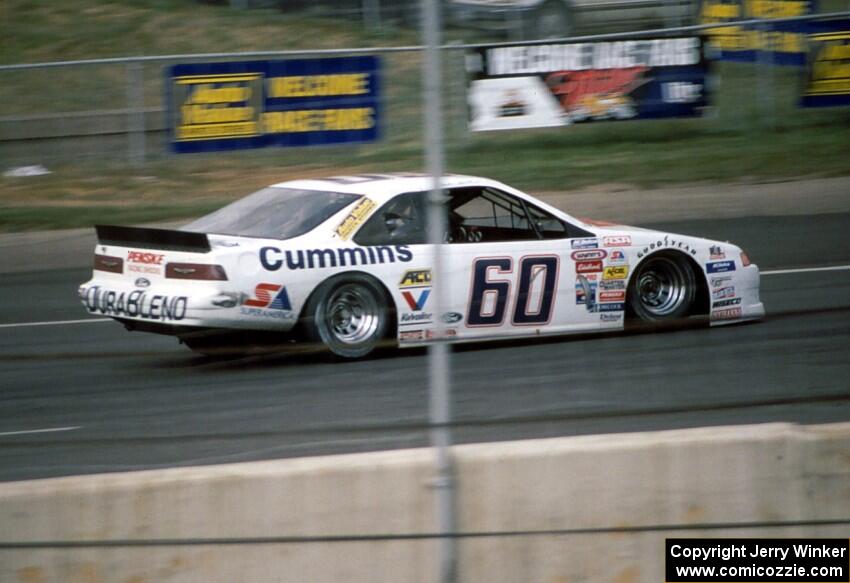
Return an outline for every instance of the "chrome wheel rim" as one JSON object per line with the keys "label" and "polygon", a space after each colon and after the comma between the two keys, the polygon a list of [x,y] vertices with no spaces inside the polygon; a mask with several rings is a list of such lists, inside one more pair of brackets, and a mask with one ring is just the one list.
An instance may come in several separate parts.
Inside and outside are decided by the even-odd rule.
{"label": "chrome wheel rim", "polygon": [[667,257],[658,257],[648,260],[641,268],[637,276],[636,288],[639,301],[644,310],[653,316],[662,317],[675,312],[688,300],[689,288],[689,280],[687,271],[679,262]]}
{"label": "chrome wheel rim", "polygon": [[380,320],[380,309],[377,298],[369,290],[358,284],[345,284],[334,290],[327,303],[326,318],[329,331],[334,340],[340,343],[352,345],[360,343],[372,337],[378,328]]}

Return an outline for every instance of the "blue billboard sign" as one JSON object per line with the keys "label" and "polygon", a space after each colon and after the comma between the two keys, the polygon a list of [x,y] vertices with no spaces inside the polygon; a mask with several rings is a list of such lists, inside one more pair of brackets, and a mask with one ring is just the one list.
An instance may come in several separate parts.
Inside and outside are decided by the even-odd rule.
{"label": "blue billboard sign", "polygon": [[482,47],[467,54],[467,69],[471,77],[468,95],[471,116],[470,128],[474,131],[566,126],[609,120],[614,121],[701,116],[710,102],[706,80],[708,65],[699,36],[637,39],[596,42]]}
{"label": "blue billboard sign", "polygon": [[169,141],[172,151],[179,153],[204,152],[277,146],[293,147],[376,141],[380,134],[381,98],[380,59],[374,55],[336,58],[180,64],[168,68],[166,72]]}
{"label": "blue billboard sign", "polygon": [[739,20],[766,19],[764,24],[729,26],[707,29],[705,33],[708,54],[710,59],[741,62],[767,62],[774,65],[795,66],[804,66],[806,61],[806,42],[807,22],[770,22],[771,19],[790,18],[812,14],[816,9],[816,0],[703,0],[700,7],[700,24],[733,23]]}
{"label": "blue billboard sign", "polygon": [[810,33],[808,39],[809,56],[806,69],[806,78],[801,103],[801,107],[850,106],[850,19],[809,23]]}

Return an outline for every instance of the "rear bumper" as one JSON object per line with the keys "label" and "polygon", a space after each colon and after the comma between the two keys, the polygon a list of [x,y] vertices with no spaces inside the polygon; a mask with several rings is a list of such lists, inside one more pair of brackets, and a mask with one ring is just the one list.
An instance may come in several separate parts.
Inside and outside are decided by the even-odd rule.
{"label": "rear bumper", "polygon": [[186,331],[203,329],[290,330],[295,324],[295,315],[289,312],[273,313],[277,318],[256,318],[251,314],[257,309],[244,307],[244,294],[205,286],[157,285],[142,289],[111,281],[100,281],[96,278],[79,287],[79,298],[89,314],[114,318],[130,329],[180,336]]}

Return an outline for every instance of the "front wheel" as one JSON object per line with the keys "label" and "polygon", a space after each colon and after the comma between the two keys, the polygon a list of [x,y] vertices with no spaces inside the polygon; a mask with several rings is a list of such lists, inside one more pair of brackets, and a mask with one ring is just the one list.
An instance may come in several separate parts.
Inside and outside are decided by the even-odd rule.
{"label": "front wheel", "polygon": [[628,297],[628,305],[632,313],[642,321],[652,323],[667,323],[686,316],[690,312],[695,300],[697,289],[695,273],[687,259],[679,254],[656,254],[648,258],[638,266],[629,284]]}
{"label": "front wheel", "polygon": [[386,335],[388,323],[388,311],[383,291],[374,280],[366,276],[354,274],[343,279],[332,280],[322,285],[313,296],[308,304],[305,314],[307,330],[312,340],[322,342],[334,355],[344,358],[360,358],[372,352]]}

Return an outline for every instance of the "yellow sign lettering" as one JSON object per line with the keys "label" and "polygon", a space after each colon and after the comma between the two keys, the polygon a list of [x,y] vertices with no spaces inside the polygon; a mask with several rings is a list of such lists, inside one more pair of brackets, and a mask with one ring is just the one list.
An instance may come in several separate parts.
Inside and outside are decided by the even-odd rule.
{"label": "yellow sign lettering", "polygon": [[269,79],[267,83],[269,97],[276,98],[287,98],[346,95],[361,95],[369,92],[369,81],[367,73],[277,77]]}
{"label": "yellow sign lettering", "polygon": [[291,133],[333,130],[337,131],[369,129],[375,125],[373,108],[351,108],[347,109],[305,110],[267,112],[262,115],[262,120],[265,133]]}
{"label": "yellow sign lettering", "polygon": [[214,106],[210,107],[203,105],[186,105],[181,108],[182,118],[183,125],[204,124],[218,124],[245,121],[253,119],[254,113],[254,108],[250,107],[224,107]]}
{"label": "yellow sign lettering", "polygon": [[251,88],[246,86],[224,87],[214,87],[210,84],[200,84],[192,91],[189,103],[197,104],[236,103],[244,102],[250,99],[251,95]]}

